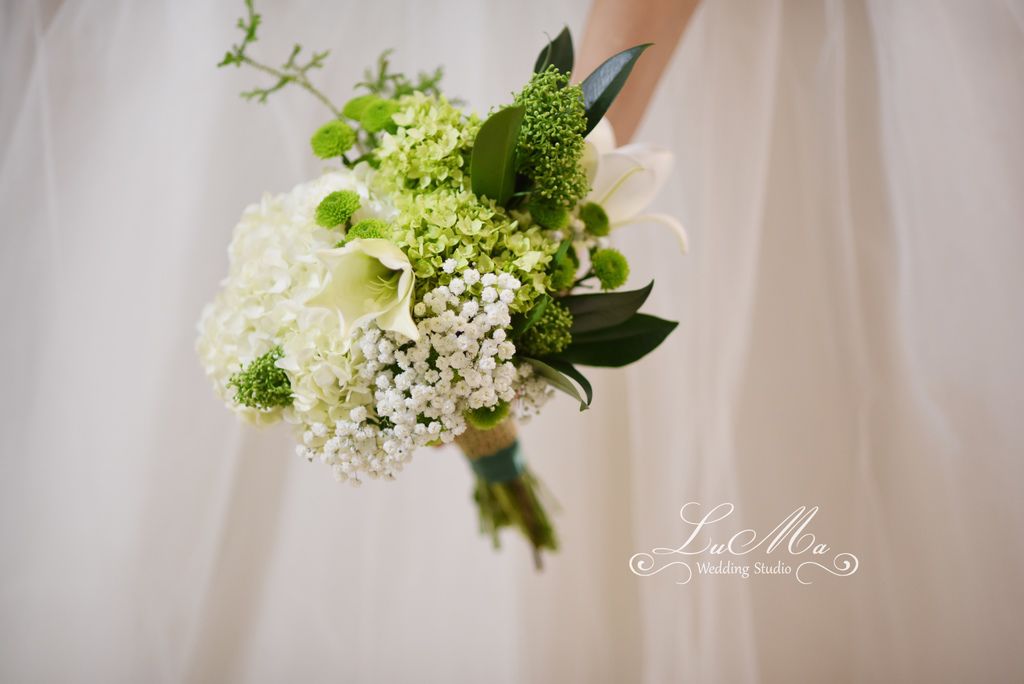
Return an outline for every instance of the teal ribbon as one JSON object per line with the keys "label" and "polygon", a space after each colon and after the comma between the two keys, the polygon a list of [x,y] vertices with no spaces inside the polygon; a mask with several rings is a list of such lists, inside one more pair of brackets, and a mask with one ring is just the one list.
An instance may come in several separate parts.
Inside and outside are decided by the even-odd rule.
{"label": "teal ribbon", "polygon": [[510,445],[490,455],[474,459],[470,459],[470,463],[476,475],[491,484],[498,484],[507,482],[517,478],[525,471],[525,461],[518,440]]}

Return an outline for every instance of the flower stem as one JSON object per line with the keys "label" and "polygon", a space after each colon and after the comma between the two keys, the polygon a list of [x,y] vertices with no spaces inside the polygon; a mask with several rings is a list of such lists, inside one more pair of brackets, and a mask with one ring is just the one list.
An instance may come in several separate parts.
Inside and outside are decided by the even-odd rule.
{"label": "flower stem", "polygon": [[256,69],[264,72],[286,82],[290,81],[295,83],[306,90],[324,104],[333,114],[337,118],[341,118],[341,110],[333,104],[327,96],[321,91],[311,84],[307,77],[301,72],[291,73],[285,72],[255,61],[247,56],[242,56],[241,61],[250,66]]}

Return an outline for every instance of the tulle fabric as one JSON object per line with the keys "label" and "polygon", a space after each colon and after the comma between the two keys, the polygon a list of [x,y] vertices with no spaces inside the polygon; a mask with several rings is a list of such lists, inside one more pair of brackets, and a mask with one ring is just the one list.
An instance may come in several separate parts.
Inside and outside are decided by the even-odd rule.
{"label": "tulle fabric", "polygon": [[[469,470],[454,448],[421,453],[397,482],[341,488],[324,467],[295,459],[286,429],[239,426],[211,392],[192,350],[197,314],[224,274],[229,232],[246,204],[317,174],[305,138],[328,114],[302,93],[280,93],[261,109],[235,97],[256,74],[212,68],[234,37],[234,3],[15,2],[0,6],[0,206],[2,210],[0,391],[0,672],[5,680],[90,681],[1002,681],[1020,678],[1024,505],[1021,501],[1024,309],[1020,308],[1024,166],[1024,11],[1019,3],[707,3],[693,21],[637,138],[674,149],[677,171],[653,209],[680,217],[691,235],[690,255],[682,258],[674,234],[656,225],[622,228],[614,240],[632,259],[634,286],[657,279],[649,310],[682,321],[677,333],[650,358],[623,373],[594,371],[595,407],[583,415],[566,399],[522,431],[529,460],[562,504],[556,519],[565,549],[536,576],[524,545],[511,537],[498,555],[476,533]],[[397,46],[396,63],[407,70],[446,64],[448,89],[484,112],[523,82],[542,37],[566,23],[580,36],[587,3],[568,1],[520,3],[260,3],[267,19],[259,54],[282,60],[295,38],[336,52],[320,82],[340,98],[382,47]],[[767,529],[798,505],[820,505],[815,532],[861,559],[857,575],[803,586],[775,579],[636,577],[626,565],[632,553],[681,542],[681,504],[735,502],[740,523]]]}

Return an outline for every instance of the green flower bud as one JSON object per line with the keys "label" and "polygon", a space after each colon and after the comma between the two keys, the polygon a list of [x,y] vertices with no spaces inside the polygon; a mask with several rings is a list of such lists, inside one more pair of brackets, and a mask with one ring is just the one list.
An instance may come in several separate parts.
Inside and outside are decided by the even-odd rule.
{"label": "green flower bud", "polygon": [[360,206],[360,199],[357,193],[347,190],[343,190],[330,193],[321,201],[316,210],[316,224],[326,228],[334,228],[347,222]]}
{"label": "green flower bud", "polygon": [[510,403],[502,401],[492,407],[483,407],[465,412],[464,416],[467,422],[470,426],[479,430],[488,430],[494,428],[508,417],[510,413]]}
{"label": "green flower bud", "polygon": [[355,120],[360,120],[367,106],[381,99],[376,95],[370,94],[355,97],[346,102],[341,113],[346,117]]}
{"label": "green flower bud", "polygon": [[629,266],[627,260],[618,250],[607,248],[596,251],[591,257],[592,267],[595,275],[601,284],[603,290],[613,290],[623,285],[627,280],[629,273]]}
{"label": "green flower bud", "polygon": [[278,346],[256,359],[246,368],[232,376],[228,386],[235,388],[235,402],[245,406],[263,410],[292,405],[292,396],[289,379],[285,371],[275,366],[275,362],[283,356],[282,348]]}
{"label": "green flower bud", "polygon": [[341,156],[347,152],[355,142],[355,133],[349,125],[339,120],[334,120],[323,125],[314,133],[311,139],[311,144],[314,154],[320,158],[327,159]]}
{"label": "green flower bud", "polygon": [[564,206],[536,201],[531,201],[527,207],[534,221],[544,227],[551,230],[561,230],[568,226],[569,218],[569,212]]}
{"label": "green flower bud", "polygon": [[608,216],[602,206],[592,202],[587,202],[580,207],[579,214],[588,232],[593,235],[599,237],[608,235],[610,231],[610,225]]}
{"label": "green flower bud", "polygon": [[573,320],[572,315],[568,308],[556,301],[551,301],[548,305],[539,319],[529,328],[522,335],[516,343],[520,350],[531,356],[541,357],[559,352],[566,348],[572,341],[570,330]]}
{"label": "green flower bud", "polygon": [[367,104],[361,113],[359,120],[363,128],[370,133],[374,133],[384,130],[392,132],[397,131],[397,126],[392,119],[392,115],[398,111],[399,103],[393,100],[378,99],[378,100]]}

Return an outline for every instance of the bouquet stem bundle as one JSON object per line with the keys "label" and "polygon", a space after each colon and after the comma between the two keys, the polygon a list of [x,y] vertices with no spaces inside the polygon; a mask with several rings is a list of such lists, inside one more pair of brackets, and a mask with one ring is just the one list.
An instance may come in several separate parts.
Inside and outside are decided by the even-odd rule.
{"label": "bouquet stem bundle", "polygon": [[476,475],[474,498],[478,506],[481,532],[491,535],[495,548],[500,547],[499,533],[502,527],[516,527],[531,544],[536,568],[542,569],[541,550],[556,551],[558,546],[556,535],[540,495],[541,483],[525,466],[517,436],[516,422],[510,418],[487,431],[470,427],[455,440],[469,461]]}

